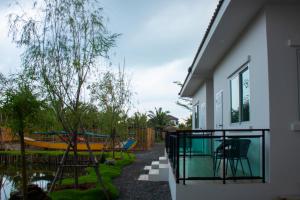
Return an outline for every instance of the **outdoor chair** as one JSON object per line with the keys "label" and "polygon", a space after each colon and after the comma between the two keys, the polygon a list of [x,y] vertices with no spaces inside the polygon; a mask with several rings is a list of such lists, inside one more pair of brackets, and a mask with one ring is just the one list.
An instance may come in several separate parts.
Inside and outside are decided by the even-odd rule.
{"label": "outdoor chair", "polygon": [[248,152],[251,141],[252,140],[246,139],[228,139],[230,140],[225,140],[225,154],[223,152],[223,142],[219,145],[214,153],[214,162],[213,160],[214,166],[213,164],[214,170],[214,176],[216,173],[216,171],[218,171],[220,166],[221,160],[222,160],[224,155],[225,155],[226,161],[225,173],[227,174],[228,164],[229,162],[231,170],[233,176],[235,176],[237,172],[240,163],[240,165],[244,176],[245,172],[242,160],[246,160],[250,174],[251,177],[252,175],[252,171],[250,163],[248,156]]}
{"label": "outdoor chair", "polygon": [[[221,161],[225,155],[226,163],[225,172],[227,175],[228,161],[228,157],[230,145],[230,141],[228,140],[226,140],[220,144],[216,149],[213,154],[213,167],[214,177],[219,169],[220,169]],[[232,162],[230,160],[230,167],[233,174],[234,172],[234,166]],[[223,152],[225,148],[225,153],[223,153]]]}
{"label": "outdoor chair", "polygon": [[246,139],[235,139],[231,141],[231,147],[228,155],[228,159],[231,160],[232,160],[233,164],[235,164],[234,170],[236,175],[236,171],[237,173],[239,162],[243,173],[243,175],[245,175],[245,171],[243,166],[243,162],[241,161],[246,160],[247,162],[248,167],[250,174],[251,177],[252,175],[252,171],[250,163],[248,156],[248,152],[251,141],[252,140]]}

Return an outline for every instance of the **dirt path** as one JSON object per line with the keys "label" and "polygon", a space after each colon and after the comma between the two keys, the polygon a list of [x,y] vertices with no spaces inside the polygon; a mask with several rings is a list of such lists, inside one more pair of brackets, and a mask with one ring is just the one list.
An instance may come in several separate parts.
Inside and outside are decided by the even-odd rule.
{"label": "dirt path", "polygon": [[170,192],[168,182],[161,182],[139,181],[137,180],[140,174],[144,174],[146,173],[143,169],[145,165],[151,165],[152,160],[158,160],[159,156],[163,155],[164,144],[156,144],[150,151],[144,152],[136,153],[136,161],[131,165],[124,168],[120,177],[119,177],[114,180],[114,184],[117,186],[120,191],[120,195],[119,200],[171,200]]}

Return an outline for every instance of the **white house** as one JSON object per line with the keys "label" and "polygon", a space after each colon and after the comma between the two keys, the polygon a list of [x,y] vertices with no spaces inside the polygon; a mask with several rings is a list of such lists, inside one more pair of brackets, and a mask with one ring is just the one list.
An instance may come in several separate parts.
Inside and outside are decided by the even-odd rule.
{"label": "white house", "polygon": [[[249,137],[258,133],[259,137],[252,139],[246,156],[250,159],[249,165],[243,160],[243,172],[234,180],[219,181],[229,174],[235,172],[240,171],[241,167],[235,167],[226,175],[218,175],[230,158],[223,161],[220,168],[214,169],[214,175],[204,176],[204,168],[210,168],[214,166],[205,164],[208,158],[196,157],[191,156],[184,159],[180,157],[177,164],[180,168],[177,183],[176,178],[176,159],[169,154],[170,161],[169,182],[173,200],[194,200],[202,199],[206,200],[231,199],[247,200],[300,199],[300,0],[221,0],[197,52],[180,93],[181,97],[192,97],[194,106],[193,117],[193,130],[211,130],[211,137],[224,129],[228,132],[232,129],[246,129]],[[207,144],[215,152],[217,147],[210,146],[218,139],[210,138]],[[194,176],[189,176],[193,170],[197,171],[199,180]],[[263,140],[259,131],[250,131],[254,129],[261,129],[264,134]],[[196,142],[191,142],[194,149],[200,144]],[[184,172],[185,185],[180,178]],[[206,141],[204,137],[192,140]],[[256,176],[259,180],[251,179]],[[243,135],[235,132],[234,134]],[[182,146],[178,145],[182,150]]]}

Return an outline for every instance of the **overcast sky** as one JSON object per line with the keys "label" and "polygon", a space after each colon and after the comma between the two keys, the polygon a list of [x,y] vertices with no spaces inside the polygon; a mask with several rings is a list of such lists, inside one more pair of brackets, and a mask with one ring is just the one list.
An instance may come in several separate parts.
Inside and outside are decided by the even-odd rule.
{"label": "overcast sky", "polygon": [[[112,0],[100,0],[101,5],[104,9],[104,16],[108,19],[107,26],[110,31],[116,33],[122,33],[121,37],[117,41],[117,46],[111,52],[111,57],[113,64],[123,63],[124,57],[126,61],[126,69],[131,78],[132,87],[135,94],[134,101],[136,106],[132,111],[146,112],[155,108],[153,107],[161,107],[165,110],[169,110],[171,114],[182,119],[188,116],[189,112],[175,104],[180,88],[173,83],[173,81],[183,81],[187,73],[187,69],[191,64],[203,36],[219,0]],[[10,11],[8,4],[9,0],[0,0],[0,72],[6,74],[15,72],[16,68],[20,65],[20,56],[21,50],[17,49],[8,37],[7,15]],[[32,0],[24,0],[25,4]]]}

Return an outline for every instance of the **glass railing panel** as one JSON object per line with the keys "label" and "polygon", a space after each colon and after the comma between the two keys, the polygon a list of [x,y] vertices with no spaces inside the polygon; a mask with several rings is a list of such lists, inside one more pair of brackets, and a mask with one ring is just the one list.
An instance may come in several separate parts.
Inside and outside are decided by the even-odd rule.
{"label": "glass railing panel", "polygon": [[169,154],[169,159],[173,169],[174,175],[179,174],[179,180],[215,180],[217,179],[225,181],[226,180],[235,182],[236,180],[251,179],[258,179],[263,180],[264,174],[264,162],[263,135],[261,130],[256,132],[252,130],[248,130],[239,132],[241,130],[224,130],[219,131],[215,131],[212,133],[184,133],[168,137]]}
{"label": "glass railing panel", "polygon": [[[200,136],[193,135],[192,138],[188,138],[191,145],[187,145],[185,155],[184,153],[184,149],[182,146],[180,149],[180,178],[192,179],[196,178],[200,179],[202,178],[206,179],[219,177],[219,173],[217,171],[215,164],[214,156],[214,152],[215,146],[221,138],[217,137],[210,137],[212,138],[205,137],[203,138]],[[183,175],[185,171],[185,176]],[[184,168],[185,165],[185,170]]]}
{"label": "glass railing panel", "polygon": [[226,177],[229,178],[245,178],[250,177],[248,178],[262,177],[262,137],[260,136],[251,135],[247,134],[246,136],[230,136],[225,138],[228,143],[228,147],[226,147]]}

